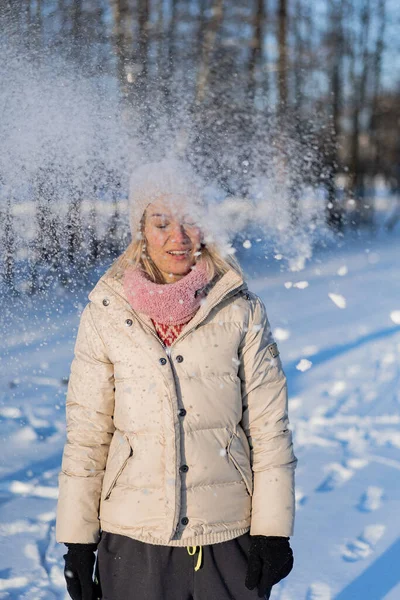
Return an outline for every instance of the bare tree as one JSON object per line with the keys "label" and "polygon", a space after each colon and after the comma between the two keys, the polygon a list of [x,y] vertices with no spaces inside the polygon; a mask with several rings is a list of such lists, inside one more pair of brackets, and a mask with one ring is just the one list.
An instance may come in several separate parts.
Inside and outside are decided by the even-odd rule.
{"label": "bare tree", "polygon": [[379,103],[379,99],[381,91],[382,60],[385,44],[386,16],[386,0],[378,0],[377,13],[377,20],[378,30],[372,64],[372,71],[373,85],[370,120],[369,127],[372,156],[372,161],[371,170],[372,176],[376,176],[381,169],[380,160],[382,153],[382,147],[383,141],[379,133],[378,127],[379,113],[380,108]]}
{"label": "bare tree", "polygon": [[131,5],[129,0],[111,0],[113,19],[113,48],[116,59],[116,74],[119,85],[124,110],[131,103],[132,99],[133,88],[136,83],[139,67],[133,60],[133,18]]}
{"label": "bare tree", "polygon": [[327,42],[330,67],[330,83],[331,101],[330,105],[331,111],[328,132],[328,146],[326,155],[327,171],[325,183],[327,190],[327,221],[333,228],[341,230],[343,226],[343,209],[337,196],[336,181],[339,164],[338,145],[341,132],[340,125],[340,119],[343,102],[343,63],[345,51],[343,24],[344,14],[344,0],[331,0],[329,16],[329,27],[327,35]]}
{"label": "bare tree", "polygon": [[166,103],[167,113],[171,116],[173,111],[175,95],[174,94],[174,82],[175,66],[177,58],[176,53],[176,33],[178,22],[178,0],[171,0],[170,9],[170,19],[168,29],[166,36],[166,44],[167,48],[166,53],[166,60],[163,64],[163,72],[161,75],[162,84],[164,99]]}
{"label": "bare tree", "polygon": [[287,0],[278,0],[278,65],[277,74],[278,78],[277,82],[278,94],[278,114],[282,116],[285,114],[287,108],[288,100],[287,70],[288,66],[287,55],[287,39],[288,19]]}
{"label": "bare tree", "polygon": [[[296,0],[294,6],[293,31],[294,42],[293,57],[294,96],[294,104],[297,115],[301,111],[304,105],[304,90],[303,90],[305,75],[304,61],[305,49],[305,44],[303,38],[302,28],[304,24],[303,11],[304,9],[302,0]],[[311,38],[306,43],[311,44]]]}
{"label": "bare tree", "polygon": [[361,114],[365,106],[370,61],[369,60],[369,40],[371,16],[371,0],[362,0],[359,18],[359,22],[356,27],[359,31],[355,43],[351,48],[350,79],[350,83],[352,91],[351,106],[351,116],[352,128],[350,140],[350,169],[349,188],[353,196],[356,206],[357,213],[360,218],[363,207],[365,192],[365,174],[360,161],[360,152]]}
{"label": "bare tree", "polygon": [[215,45],[217,34],[223,18],[223,0],[214,0],[212,8],[212,15],[208,22],[204,33],[203,46],[198,70],[195,100],[196,104],[200,104],[204,101],[206,94],[212,55]]}
{"label": "bare tree", "polygon": [[263,53],[264,27],[265,19],[264,0],[256,0],[255,11],[253,18],[253,31],[250,43],[250,56],[248,66],[248,91],[249,99],[254,100],[256,94],[257,78],[257,69],[259,68]]}

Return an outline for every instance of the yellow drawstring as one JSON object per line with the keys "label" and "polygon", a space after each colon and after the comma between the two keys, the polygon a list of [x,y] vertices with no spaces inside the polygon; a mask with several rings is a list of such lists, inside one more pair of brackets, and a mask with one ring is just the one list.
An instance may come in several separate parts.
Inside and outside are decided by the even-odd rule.
{"label": "yellow drawstring", "polygon": [[196,572],[200,569],[202,561],[202,546],[187,546],[187,551],[190,556],[194,556],[197,550],[198,547],[199,549],[198,557],[196,565],[194,569]]}

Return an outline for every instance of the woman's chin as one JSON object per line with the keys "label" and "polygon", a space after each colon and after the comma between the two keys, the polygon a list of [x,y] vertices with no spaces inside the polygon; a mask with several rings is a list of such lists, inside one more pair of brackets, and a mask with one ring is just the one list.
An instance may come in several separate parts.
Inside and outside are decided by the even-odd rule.
{"label": "woman's chin", "polygon": [[177,264],[178,261],[174,262],[175,263],[170,262],[163,267],[163,271],[173,276],[183,276],[189,273],[194,262],[186,261]]}

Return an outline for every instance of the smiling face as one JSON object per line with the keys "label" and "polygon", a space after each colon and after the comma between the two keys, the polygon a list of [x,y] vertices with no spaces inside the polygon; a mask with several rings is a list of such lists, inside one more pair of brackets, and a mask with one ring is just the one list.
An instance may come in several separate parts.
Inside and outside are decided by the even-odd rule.
{"label": "smiling face", "polygon": [[200,249],[202,237],[201,231],[191,216],[164,199],[160,199],[148,206],[145,213],[144,227],[143,231],[145,239],[147,253],[161,273],[166,283],[172,283],[179,280],[188,273],[195,262],[197,253]]}

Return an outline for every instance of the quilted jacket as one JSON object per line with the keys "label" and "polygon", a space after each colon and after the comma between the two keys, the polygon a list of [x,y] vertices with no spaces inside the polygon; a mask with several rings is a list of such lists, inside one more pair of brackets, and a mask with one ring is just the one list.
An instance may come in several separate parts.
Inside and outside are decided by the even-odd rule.
{"label": "quilted jacket", "polygon": [[195,316],[184,328],[170,348],[165,347],[159,339],[149,318],[133,311],[126,299],[121,281],[105,273],[89,296],[90,301],[81,317],[67,394],[67,437],[59,480],[56,536],[59,542],[85,543],[98,541],[100,529],[128,536],[147,543],[175,546],[212,544],[232,539],[250,530],[251,534],[290,536],[293,530],[294,508],[294,469],[296,464],[288,422],[286,380],[263,304],[257,296],[249,292],[241,277],[231,269],[214,284]]}

